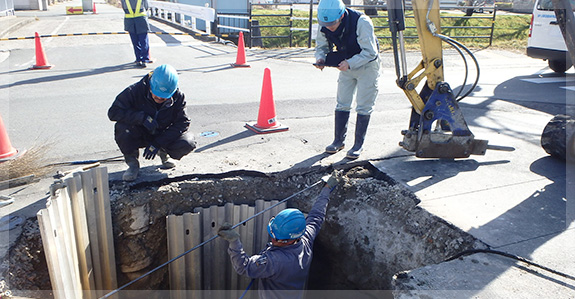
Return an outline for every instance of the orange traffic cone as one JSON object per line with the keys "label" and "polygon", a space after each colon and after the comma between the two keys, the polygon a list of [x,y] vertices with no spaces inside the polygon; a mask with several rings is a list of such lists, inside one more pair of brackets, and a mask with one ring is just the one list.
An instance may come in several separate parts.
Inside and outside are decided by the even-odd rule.
{"label": "orange traffic cone", "polygon": [[12,146],[7,133],[2,119],[0,115],[0,162],[9,158],[11,158],[18,154],[18,150],[12,147]]}
{"label": "orange traffic cone", "polygon": [[260,103],[258,118],[257,123],[253,124],[246,123],[245,127],[259,134],[271,133],[276,132],[287,131],[289,128],[280,124],[276,119],[276,113],[275,106],[273,98],[273,92],[271,82],[271,78],[270,69],[266,68],[264,71],[264,78],[261,96]]}
{"label": "orange traffic cone", "polygon": [[93,3],[93,14],[97,14],[96,9],[96,5],[94,1]]}
{"label": "orange traffic cone", "polygon": [[36,64],[31,68],[34,69],[49,69],[53,66],[48,63],[43,49],[41,43],[40,38],[37,32],[35,32],[35,39],[36,59]]}
{"label": "orange traffic cone", "polygon": [[154,57],[153,59],[150,53],[150,48],[148,51],[148,60],[144,61],[147,63],[154,63],[155,61]]}
{"label": "orange traffic cone", "polygon": [[238,48],[237,52],[236,63],[230,64],[234,67],[250,67],[250,66],[246,64],[246,56],[245,52],[244,43],[243,32],[239,32],[238,44]]}

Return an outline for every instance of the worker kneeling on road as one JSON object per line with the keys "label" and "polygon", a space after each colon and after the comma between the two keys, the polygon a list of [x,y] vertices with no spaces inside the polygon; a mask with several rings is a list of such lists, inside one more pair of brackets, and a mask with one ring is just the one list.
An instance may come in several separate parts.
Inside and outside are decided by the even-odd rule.
{"label": "worker kneeling on road", "polygon": [[132,181],[137,178],[139,170],[139,148],[144,148],[143,157],[148,160],[153,159],[158,155],[164,168],[172,168],[176,166],[169,157],[178,160],[195,149],[196,145],[193,134],[188,133],[190,121],[186,114],[186,106],[185,97],[178,87],[178,74],[172,66],[163,64],[145,76],[138,82],[128,87],[117,96],[108,112],[108,116],[111,121],[116,121],[115,128],[115,140],[124,156],[128,169],[123,175],[124,181]]}
{"label": "worker kneeling on road", "polygon": [[230,256],[233,267],[238,274],[259,279],[258,290],[260,299],[271,298],[302,298],[305,283],[307,279],[312,258],[313,243],[325,218],[330,193],[338,184],[336,175],[324,177],[325,184],[306,219],[299,209],[285,209],[270,219],[267,229],[272,241],[260,254],[249,257],[244,251],[242,244],[239,239],[239,234],[231,229],[231,225],[225,224],[219,228],[218,235],[229,242],[228,252]]}

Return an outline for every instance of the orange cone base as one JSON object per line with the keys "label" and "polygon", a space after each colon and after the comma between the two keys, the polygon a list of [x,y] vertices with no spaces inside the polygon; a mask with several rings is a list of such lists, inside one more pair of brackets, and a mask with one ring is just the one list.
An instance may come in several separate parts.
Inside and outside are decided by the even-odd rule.
{"label": "orange cone base", "polygon": [[245,127],[249,129],[258,134],[263,134],[279,132],[285,131],[289,130],[289,127],[281,125],[280,123],[277,123],[276,126],[271,127],[267,128],[262,128],[258,126],[257,127],[257,122],[251,124],[247,123],[246,122]]}
{"label": "orange cone base", "polygon": [[49,69],[53,67],[53,65],[46,65],[38,66],[40,65],[35,65],[30,68],[31,69]]}
{"label": "orange cone base", "polygon": [[229,64],[233,67],[244,67],[248,68],[251,66],[246,64],[241,64],[231,63],[233,64]]}
{"label": "orange cone base", "polygon": [[0,163],[3,162],[17,158],[26,152],[25,150],[23,151],[18,151],[18,150],[13,148],[10,152],[0,155]]}

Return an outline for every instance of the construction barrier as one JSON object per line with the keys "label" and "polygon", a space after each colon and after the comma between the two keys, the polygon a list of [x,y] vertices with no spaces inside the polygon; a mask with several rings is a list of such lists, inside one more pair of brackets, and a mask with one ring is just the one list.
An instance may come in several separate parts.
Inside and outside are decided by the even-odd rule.
{"label": "construction barrier", "polygon": [[[85,36],[94,35],[117,35],[130,34],[127,32],[92,32],[88,33],[69,33],[65,34],[43,35],[39,35],[40,38],[57,37]],[[151,31],[147,34],[168,35],[187,35],[191,36],[212,37],[216,37],[216,35],[210,34],[196,33],[174,32],[153,32]],[[19,40],[34,39],[36,36],[29,36],[25,37],[18,37],[0,38],[0,41],[8,41]],[[221,35],[221,37],[230,37],[226,34]]]}
{"label": "construction barrier", "polygon": [[48,63],[48,62],[44,51],[41,42],[40,38],[37,32],[35,34],[35,48],[36,64],[31,67],[31,69],[49,69],[53,66]]}
{"label": "construction barrier", "polygon": [[5,128],[4,123],[1,116],[0,117],[0,162],[1,162],[6,159],[13,158],[18,154],[18,150],[17,150],[13,147],[11,143],[8,135]]}
{"label": "construction barrier", "polygon": [[76,14],[80,15],[83,14],[83,7],[81,6],[67,6],[66,9],[66,14],[70,14],[74,15]]}
{"label": "construction barrier", "polygon": [[246,123],[245,127],[256,133],[261,134],[287,131],[289,128],[279,123],[276,118],[276,112],[271,81],[271,72],[269,68],[264,69],[264,77],[257,123]]}
{"label": "construction barrier", "polygon": [[234,67],[250,67],[246,62],[246,56],[245,52],[244,39],[243,32],[239,32],[238,45],[236,58],[236,62],[232,64],[230,64]]}
{"label": "construction barrier", "polygon": [[[285,202],[271,208],[280,202],[276,200],[272,201],[256,200],[255,207],[246,204],[238,205],[228,203],[223,206],[213,206],[206,208],[196,208],[193,213],[186,213],[180,216],[172,215],[167,216],[168,248],[168,259],[172,259],[216,235],[220,226],[226,222],[232,224],[245,220],[264,210],[269,209],[253,220],[237,227],[245,252],[249,255],[257,254],[262,250],[266,248],[269,238],[266,225],[271,217],[276,215],[287,206]],[[238,298],[252,280],[247,277],[238,275],[233,269],[227,252],[228,242],[220,238],[204,245],[200,250],[192,251],[184,257],[171,263],[169,267],[171,299],[198,298],[210,298],[210,290],[229,290],[230,298]]]}
{"label": "construction barrier", "polygon": [[56,182],[51,187],[51,196],[45,207],[37,213],[38,221],[53,291],[55,299],[86,299],[99,298],[107,290],[117,289],[116,267],[108,183],[107,167],[98,167],[88,171],[74,172],[62,178],[62,182]]}

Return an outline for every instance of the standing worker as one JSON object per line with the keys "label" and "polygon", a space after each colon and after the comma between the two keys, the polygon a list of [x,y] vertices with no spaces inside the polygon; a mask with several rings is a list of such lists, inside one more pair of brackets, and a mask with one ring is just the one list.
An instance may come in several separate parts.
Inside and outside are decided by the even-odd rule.
{"label": "standing worker", "polygon": [[350,159],[357,159],[363,150],[363,145],[370,118],[378,92],[378,80],[380,73],[380,60],[378,54],[378,43],[374,31],[374,27],[370,18],[360,12],[347,8],[341,0],[321,0],[318,6],[318,21],[321,28],[317,35],[315,54],[316,62],[315,66],[322,70],[326,66],[336,67],[340,70],[337,93],[337,104],[335,110],[335,137],[333,143],[326,147],[325,152],[331,154],[337,153],[344,148],[347,126],[354,94],[356,93],[356,106],[357,118],[355,130],[355,144],[347,153],[346,157]]}
{"label": "standing worker", "polygon": [[136,58],[136,65],[140,67],[146,67],[146,63],[150,63],[149,52],[149,46],[148,31],[150,30],[148,20],[146,13],[149,7],[148,4],[148,0],[121,0],[123,10],[125,14],[124,23],[124,30],[128,32],[130,36]]}
{"label": "standing worker", "polygon": [[311,210],[306,218],[300,210],[291,208],[282,210],[277,216],[271,218],[267,227],[268,232],[271,239],[271,244],[259,254],[249,257],[244,251],[238,233],[231,229],[231,225],[225,224],[219,228],[218,235],[229,242],[228,252],[235,271],[240,275],[245,275],[254,279],[259,279],[258,286],[259,299],[265,299],[272,298],[277,299],[281,298],[292,299],[303,298],[303,292],[312,259],[313,244],[324,220],[329,200],[329,195],[338,184],[336,175],[323,177],[325,184]]}
{"label": "standing worker", "polygon": [[172,66],[164,64],[158,67],[153,71],[146,75],[138,82],[124,89],[116,98],[108,112],[108,116],[111,121],[116,121],[115,128],[115,139],[122,153],[129,168],[123,175],[123,180],[132,181],[137,178],[139,170],[139,148],[144,148],[143,157],[149,160],[155,158],[156,154],[160,156],[163,168],[174,168],[175,164],[169,157],[178,160],[195,149],[196,145],[193,134],[188,132],[190,121],[186,114],[186,106],[185,97],[178,87],[178,74]]}

